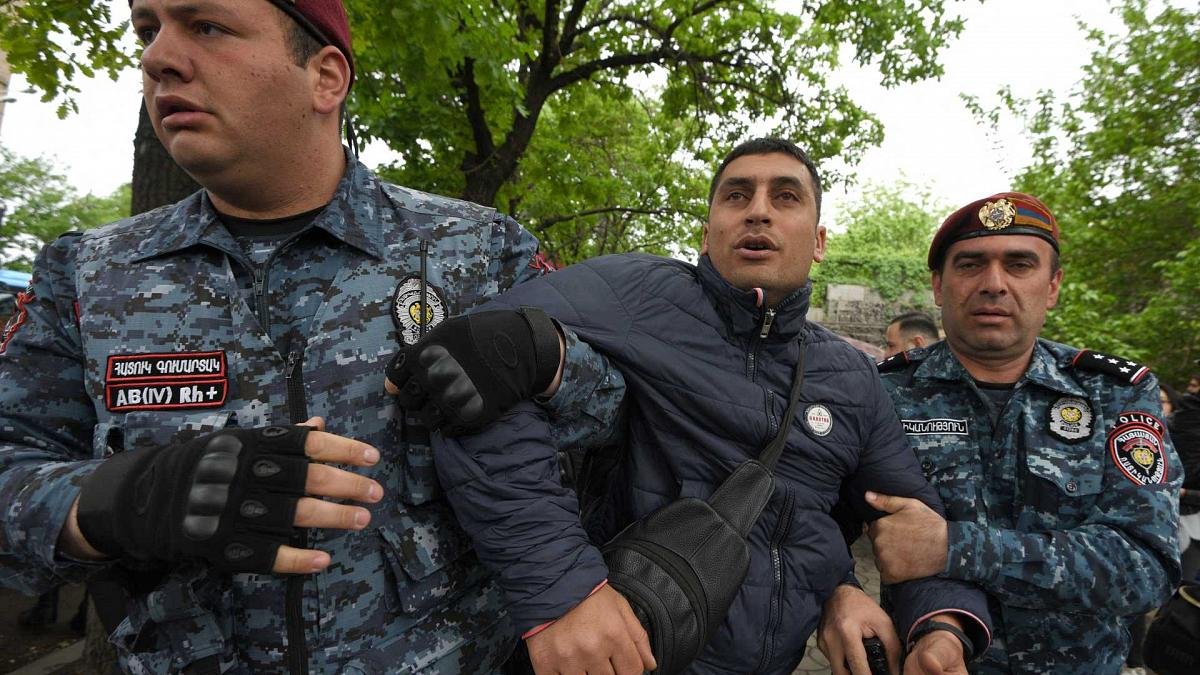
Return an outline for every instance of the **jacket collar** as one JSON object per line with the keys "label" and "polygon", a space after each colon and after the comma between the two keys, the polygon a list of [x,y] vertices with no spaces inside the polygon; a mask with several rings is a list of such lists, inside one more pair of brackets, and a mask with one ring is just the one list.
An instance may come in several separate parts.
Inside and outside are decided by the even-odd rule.
{"label": "jacket collar", "polygon": [[[707,255],[701,255],[698,266],[698,273],[702,285],[731,334],[746,337],[759,337],[768,307],[760,306],[758,291],[737,289],[716,271]],[[809,282],[792,293],[774,307],[774,315],[767,340],[792,341],[804,330],[813,285]]]}
{"label": "jacket collar", "polygon": [[[378,178],[363,165],[347,156],[346,169],[331,201],[313,223],[314,227],[322,229],[337,239],[381,260],[384,256],[380,211],[387,201]],[[207,192],[202,190],[166,209],[164,217],[155,218],[153,224],[130,258],[129,262],[136,262],[179,251],[201,243],[215,244],[217,214]]]}
{"label": "jacket collar", "polygon": [[[1087,398],[1087,394],[1078,384],[1059,369],[1056,356],[1048,349],[1043,340],[1039,339],[1035,344],[1030,364],[1020,381],[1035,384],[1050,390],[1066,394]],[[927,357],[914,372],[914,378],[934,379],[952,381],[969,382],[972,378],[965,368],[949,348],[947,341],[943,340],[929,348]]]}

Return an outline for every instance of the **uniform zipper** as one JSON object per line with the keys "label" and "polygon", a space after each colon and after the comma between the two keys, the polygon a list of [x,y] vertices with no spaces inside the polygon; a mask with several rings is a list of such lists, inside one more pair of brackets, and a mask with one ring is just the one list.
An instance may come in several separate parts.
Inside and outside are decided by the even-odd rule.
{"label": "uniform zipper", "polygon": [[[303,590],[306,575],[292,575],[287,581],[285,602],[286,606],[287,656],[288,670],[293,675],[307,675],[307,651],[305,643],[305,622],[303,612]],[[292,350],[287,357],[285,372],[288,411],[293,425],[306,421],[308,417],[302,374],[302,353],[298,350]],[[302,549],[308,547],[307,530],[299,530],[296,535],[294,545]]]}
{"label": "uniform zipper", "polygon": [[785,491],[785,498],[780,517],[771,539],[769,553],[772,566],[774,591],[771,600],[760,661],[756,671],[763,672],[773,659],[776,633],[782,617],[781,609],[783,600],[782,561],[780,548],[785,536],[789,530],[793,515],[794,495],[790,488]]}

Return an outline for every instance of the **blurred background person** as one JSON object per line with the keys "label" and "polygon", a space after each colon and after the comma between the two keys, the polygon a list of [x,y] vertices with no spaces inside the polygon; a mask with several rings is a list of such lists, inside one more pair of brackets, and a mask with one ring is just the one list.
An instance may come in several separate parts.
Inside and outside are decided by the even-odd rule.
{"label": "blurred background person", "polygon": [[902,314],[894,318],[887,327],[885,335],[886,341],[883,358],[888,358],[898,353],[930,345],[940,339],[938,328],[934,320],[927,313],[916,311]]}

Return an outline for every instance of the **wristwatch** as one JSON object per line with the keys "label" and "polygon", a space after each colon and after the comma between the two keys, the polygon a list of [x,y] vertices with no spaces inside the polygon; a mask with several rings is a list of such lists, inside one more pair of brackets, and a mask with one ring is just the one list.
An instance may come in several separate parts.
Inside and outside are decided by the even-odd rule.
{"label": "wristwatch", "polygon": [[964,662],[970,662],[974,655],[974,647],[969,637],[960,628],[948,623],[931,620],[927,620],[915,628],[908,644],[907,653],[911,653],[918,641],[927,634],[934,631],[946,631],[953,635],[962,643]]}

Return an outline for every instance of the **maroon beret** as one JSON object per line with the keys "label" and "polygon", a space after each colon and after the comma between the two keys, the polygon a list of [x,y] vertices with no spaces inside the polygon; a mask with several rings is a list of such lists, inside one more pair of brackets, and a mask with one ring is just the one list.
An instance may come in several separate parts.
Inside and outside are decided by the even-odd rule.
{"label": "maroon beret", "polygon": [[[309,33],[323,46],[331,45],[337,47],[346,57],[351,69],[351,82],[354,77],[354,61],[352,53],[350,29],[348,18],[341,0],[269,0],[291,17]],[[128,0],[131,6],[133,0]]]}
{"label": "maroon beret", "polygon": [[981,236],[1000,235],[1028,235],[1043,238],[1058,252],[1060,231],[1055,218],[1046,205],[1034,196],[1017,192],[1004,192],[974,201],[960,208],[945,219],[932,240],[927,260],[930,270],[940,270],[947,250],[952,244],[962,240]]}

